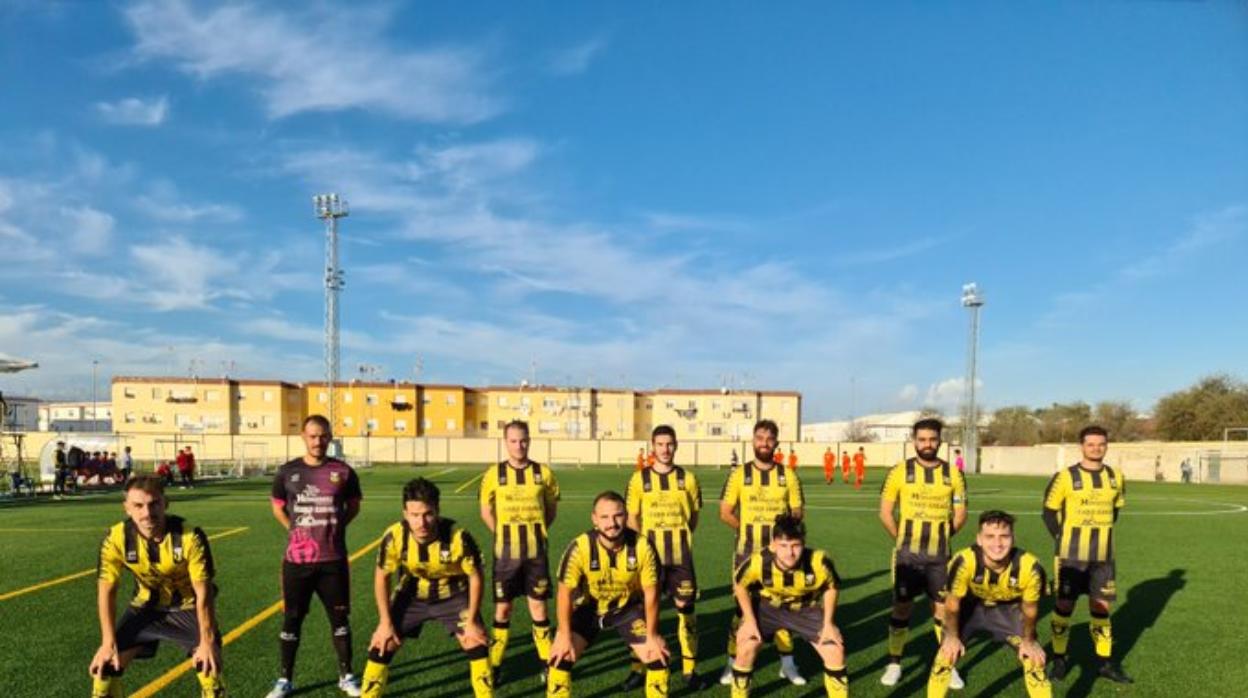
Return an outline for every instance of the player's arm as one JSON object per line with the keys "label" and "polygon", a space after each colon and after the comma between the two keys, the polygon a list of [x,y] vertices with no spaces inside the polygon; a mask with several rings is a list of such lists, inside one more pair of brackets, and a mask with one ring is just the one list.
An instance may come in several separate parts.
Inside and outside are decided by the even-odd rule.
{"label": "player's arm", "polygon": [[953,511],[952,532],[955,534],[962,529],[967,519],[967,496],[965,479],[961,472],[954,469],[954,480],[955,484],[953,494]]}
{"label": "player's arm", "polygon": [[479,495],[479,508],[481,518],[491,533],[496,533],[496,526],[497,522],[494,507],[494,490],[493,483],[489,480],[490,474],[488,471],[483,477]]}
{"label": "player's arm", "polygon": [[543,504],[545,525],[548,531],[555,519],[557,514],[557,507],[561,494],[559,486],[553,472],[548,467],[546,470],[547,475],[545,484]]}
{"label": "player's arm", "polygon": [[843,639],[839,630],[834,623],[834,615],[839,593],[837,586],[829,579],[829,584],[823,595],[822,600],[823,621],[819,639],[820,644],[838,644],[843,646]]}
{"label": "player's arm", "polygon": [[1061,512],[1063,508],[1065,499],[1065,492],[1064,483],[1060,481],[1061,473],[1059,472],[1053,476],[1046,490],[1042,511],[1042,518],[1046,528],[1053,539],[1059,539],[1062,531]]}
{"label": "player's arm", "polygon": [[478,642],[482,646],[488,646],[488,639],[480,619],[485,586],[481,554],[474,538],[466,530],[461,533],[461,547],[463,554],[463,561],[460,567],[467,573],[469,582],[468,597],[468,616],[464,628],[465,635],[471,640]]}
{"label": "player's arm", "polygon": [[641,533],[642,498],[640,493],[641,489],[639,483],[639,478],[636,472],[630,479],[626,491],[626,496],[627,526],[634,531]]}
{"label": "player's arm", "polygon": [[109,579],[99,579],[97,587],[97,609],[101,633],[101,640],[100,645],[89,667],[89,671],[92,675],[100,676],[105,666],[110,664],[114,670],[120,669],[120,661],[116,643],[115,626],[115,610],[117,585],[116,581]]}
{"label": "player's arm", "polygon": [[804,514],[804,492],[799,478],[794,474],[787,479],[788,497],[788,503],[790,514],[796,518],[801,519]]}
{"label": "player's arm", "polygon": [[199,643],[192,655],[192,660],[197,672],[211,676],[218,675],[221,665],[220,649],[216,642],[217,628],[215,616],[215,595],[212,581],[203,579],[191,579],[196,596],[196,613],[200,634]]}
{"label": "player's arm", "polygon": [[961,640],[959,625],[961,601],[969,592],[969,585],[973,572],[965,557],[960,553],[951,561],[944,604],[944,635],[938,652],[951,666],[963,655],[965,648]]}
{"label": "player's arm", "polygon": [[348,524],[358,516],[362,498],[362,493],[359,482],[358,476],[353,469],[350,469],[347,481],[344,511],[344,523]]}
{"label": "player's arm", "polygon": [[690,473],[690,480],[691,512],[688,524],[691,532],[695,532],[699,521],[699,516],[703,503],[702,492],[700,484],[697,479]]}
{"label": "player's arm", "polygon": [[1036,625],[1039,613],[1037,602],[1024,600],[1021,605],[1023,620],[1023,637],[1018,649],[1019,660],[1029,660],[1038,666],[1044,666],[1046,657],[1043,649],[1037,641],[1036,630]]}
{"label": "player's arm", "polygon": [[280,473],[275,477],[271,491],[271,509],[274,517],[284,529],[289,530],[291,525],[290,519],[286,512],[287,496],[285,485],[284,473]]}
{"label": "player's arm", "polygon": [[898,527],[894,512],[899,493],[897,470],[895,467],[887,476],[881,496],[878,513],[879,519],[890,538],[896,539],[898,535]]}
{"label": "player's arm", "polygon": [[670,655],[659,628],[659,565],[657,553],[648,540],[642,539],[639,549],[641,557],[641,581],[644,600],[644,611],[646,627],[646,639],[643,647],[644,655],[650,657],[649,661],[661,660],[666,664]]}
{"label": "player's arm", "polygon": [[397,570],[400,563],[398,552],[400,543],[394,540],[394,533],[389,531],[383,536],[378,555],[377,564],[374,569],[373,592],[379,620],[369,644],[369,650],[375,650],[379,653],[383,654],[394,649],[401,641],[395,628],[390,610],[391,576]]}
{"label": "player's arm", "polygon": [[574,540],[565,551],[559,567],[556,597],[556,615],[557,625],[555,635],[550,648],[548,663],[553,666],[562,661],[575,662],[577,658],[575,645],[572,639],[573,591],[584,575],[578,560],[578,543]]}
{"label": "player's arm", "polygon": [[738,637],[746,637],[756,639],[761,639],[752,598],[749,591],[750,585],[757,581],[757,575],[753,569],[753,555],[741,563],[734,574],[733,593],[737,604],[742,614],[742,621],[738,633]]}

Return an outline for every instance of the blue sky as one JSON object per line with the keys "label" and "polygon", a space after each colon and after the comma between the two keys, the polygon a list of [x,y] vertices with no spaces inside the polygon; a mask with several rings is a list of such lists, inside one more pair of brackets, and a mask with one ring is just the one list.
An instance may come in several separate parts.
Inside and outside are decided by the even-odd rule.
{"label": "blue sky", "polygon": [[89,396],[93,357],[101,375],[197,372],[305,380],[321,376],[322,237],[309,197],[336,190],[352,202],[344,227],[343,373],[351,378],[360,362],[381,365],[387,377],[467,383],[514,383],[535,369],[540,382],[642,387],[719,385],[802,390],[807,421],[932,404],[953,411],[961,394],[968,319],[957,301],[962,283],[976,280],[986,292],[981,349],[982,396],[989,406],[1124,398],[1147,410],[1158,396],[1214,371],[1248,375],[1244,263],[1248,258],[1248,10],[1238,2],[968,3],[455,3],[209,3],[204,2],[0,3],[0,256],[0,353],[41,361],[39,370],[0,378],[0,390],[51,397]]}

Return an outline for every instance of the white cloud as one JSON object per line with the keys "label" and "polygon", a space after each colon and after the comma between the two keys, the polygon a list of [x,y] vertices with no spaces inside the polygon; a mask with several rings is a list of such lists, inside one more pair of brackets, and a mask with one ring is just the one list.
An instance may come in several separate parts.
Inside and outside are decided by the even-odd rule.
{"label": "white cloud", "polygon": [[139,195],[134,202],[136,209],[155,220],[170,223],[191,223],[203,220],[219,222],[237,222],[243,218],[242,210],[235,206],[222,204],[205,204],[197,205],[184,202],[167,200],[148,195]]}
{"label": "white cloud", "polygon": [[906,384],[899,392],[897,398],[898,402],[905,404],[913,404],[919,396],[919,389],[917,385],[913,384]]}
{"label": "white cloud", "polygon": [[[942,380],[929,386],[926,396],[925,405],[951,411],[956,410],[961,404],[966,388],[966,380],[960,376]],[[977,391],[982,389],[983,381],[977,378],[975,383]]]}
{"label": "white cloud", "polygon": [[116,125],[153,126],[161,125],[166,120],[169,110],[168,97],[162,96],[154,99],[145,99],[134,97],[125,98],[115,102],[98,102],[95,106],[97,111],[105,121]]}
{"label": "white cloud", "polygon": [[205,80],[237,74],[255,79],[270,117],[278,118],[306,111],[328,111],[357,108],[372,110],[403,118],[438,123],[475,123],[497,114],[503,108],[499,100],[488,94],[482,52],[468,48],[443,47],[412,50],[395,47],[384,35],[390,19],[388,8],[352,6],[348,11],[315,5],[303,12],[284,13],[265,3],[236,3],[202,8],[184,0],[143,0],[130,6],[124,13],[138,41],[134,49],[137,58],[169,60],[180,70]]}
{"label": "white cloud", "polygon": [[107,252],[112,243],[115,220],[112,215],[88,206],[79,207],[62,207],[61,212],[68,225],[68,241],[73,251],[90,254],[101,254]]}
{"label": "white cloud", "polygon": [[560,76],[578,75],[587,71],[592,60],[606,48],[608,42],[602,37],[592,38],[569,47],[554,54],[551,58],[549,67],[552,74]]}

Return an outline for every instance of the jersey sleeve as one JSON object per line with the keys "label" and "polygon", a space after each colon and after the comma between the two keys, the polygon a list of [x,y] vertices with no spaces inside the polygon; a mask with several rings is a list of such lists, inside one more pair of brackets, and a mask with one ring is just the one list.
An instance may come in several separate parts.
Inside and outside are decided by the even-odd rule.
{"label": "jersey sleeve", "polygon": [[626,491],[626,509],[628,513],[634,516],[640,516],[642,513],[642,488],[640,480],[641,476],[641,472],[635,472],[630,476]]}
{"label": "jersey sleeve", "polygon": [[640,582],[643,588],[658,586],[659,578],[659,564],[657,552],[648,538],[638,535],[639,570]]}
{"label": "jersey sleeve", "polygon": [[686,486],[689,493],[691,513],[696,513],[700,511],[703,505],[702,489],[698,479],[691,473],[687,473]]}
{"label": "jersey sleeve", "polygon": [[348,502],[357,501],[362,499],[362,492],[358,475],[354,469],[350,467],[346,485],[343,492],[343,499]]}
{"label": "jersey sleeve", "polygon": [[732,470],[723,487],[721,494],[721,501],[729,504],[735,508],[739,503],[741,489],[742,469],[746,466],[741,466]]}
{"label": "jersey sleeve", "polygon": [[97,565],[97,579],[115,583],[119,582],[122,576],[124,555],[111,530],[104,538],[101,544]]}
{"label": "jersey sleeve", "polygon": [[881,500],[896,502],[900,496],[903,479],[903,468],[894,465],[887,475],[881,491]]}
{"label": "jersey sleeve", "polygon": [[377,561],[377,567],[389,573],[398,572],[400,561],[401,541],[398,536],[402,535],[402,526],[392,526],[384,533],[379,547]]}
{"label": "jersey sleeve", "polygon": [[459,533],[460,561],[461,570],[466,574],[470,575],[482,569],[481,551],[474,538],[467,530],[461,529]]}
{"label": "jersey sleeve", "polygon": [[547,466],[542,466],[546,473],[544,480],[543,498],[545,506],[551,506],[558,502],[561,498],[561,490],[553,471]]}
{"label": "jersey sleeve", "polygon": [[959,599],[968,595],[970,581],[974,574],[974,564],[973,559],[964,554],[957,554],[950,563],[950,571],[948,583],[948,594]]}
{"label": "jersey sleeve", "polygon": [[193,582],[200,581],[211,581],[215,575],[215,566],[208,538],[202,529],[196,527],[189,538],[186,553],[189,577]]}
{"label": "jersey sleeve", "polygon": [[749,556],[738,565],[734,573],[734,582],[736,585],[748,588],[761,582],[761,556],[755,554]]}
{"label": "jersey sleeve", "polygon": [[1038,560],[1032,558],[1030,568],[1023,583],[1022,598],[1023,602],[1038,602],[1044,593],[1046,586],[1046,577],[1044,569]]}
{"label": "jersey sleeve", "polygon": [[819,567],[823,576],[823,587],[825,590],[829,587],[835,589],[839,589],[841,585],[841,580],[835,568],[834,561],[825,553],[823,553],[820,562]]}
{"label": "jersey sleeve", "polygon": [[795,473],[790,473],[786,481],[788,504],[791,511],[798,511],[804,509],[804,494],[800,480]]}
{"label": "jersey sleeve", "polygon": [[1122,508],[1125,504],[1125,490],[1126,484],[1124,474],[1120,471],[1116,471],[1115,474],[1118,479],[1118,489],[1114,504],[1115,509]]}
{"label": "jersey sleeve", "polygon": [[486,470],[482,477],[479,490],[479,502],[482,507],[492,506],[494,502],[497,486],[497,482],[494,476],[494,469],[491,468]]}
{"label": "jersey sleeve", "polygon": [[572,588],[577,588],[584,577],[584,565],[582,557],[581,544],[584,538],[579,536],[566,549],[560,561],[558,582]]}
{"label": "jersey sleeve", "polygon": [[271,490],[271,499],[275,504],[286,505],[287,497],[285,474],[284,470],[279,470],[274,478]]}
{"label": "jersey sleeve", "polygon": [[1056,511],[1061,511],[1063,507],[1067,492],[1065,471],[1060,471],[1054,475],[1046,489],[1043,506],[1044,508]]}

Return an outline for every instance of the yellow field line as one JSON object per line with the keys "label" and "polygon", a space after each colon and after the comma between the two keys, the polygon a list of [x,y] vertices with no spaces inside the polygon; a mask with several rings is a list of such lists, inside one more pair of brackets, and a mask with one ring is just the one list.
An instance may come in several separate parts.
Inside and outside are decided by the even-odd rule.
{"label": "yellow field line", "polygon": [[[57,578],[17,590],[0,594],[0,601],[4,601],[43,589],[94,574],[98,571],[94,568]],[[247,531],[250,527],[239,527],[211,535],[209,539],[217,539]]]}
{"label": "yellow field line", "polygon": [[483,477],[485,473],[483,472],[479,474],[467,481],[458,486],[454,491],[455,493],[459,493],[463,491],[475,483]]}
{"label": "yellow field line", "polygon": [[[192,662],[188,659],[175,666],[148,684],[130,694],[130,698],[147,698],[155,695],[174,681],[192,669]],[[228,645],[236,640],[282,610],[283,603],[279,600],[245,621],[227,633],[223,637],[223,645]],[[381,543],[380,537],[354,553],[349,557],[349,562],[354,562],[374,549]]]}

